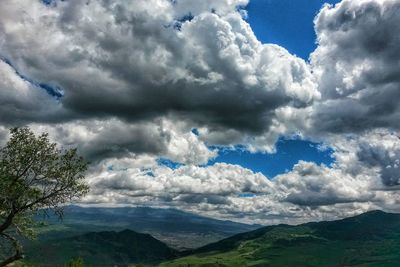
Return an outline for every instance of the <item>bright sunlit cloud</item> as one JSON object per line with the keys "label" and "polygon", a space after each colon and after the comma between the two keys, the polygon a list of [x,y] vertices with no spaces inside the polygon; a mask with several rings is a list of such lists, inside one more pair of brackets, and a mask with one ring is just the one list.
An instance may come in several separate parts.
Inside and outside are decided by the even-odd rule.
{"label": "bright sunlit cloud", "polygon": [[342,217],[374,209],[399,211],[400,167],[400,72],[400,3],[392,0],[341,1],[323,5],[323,1],[296,1],[295,6],[287,1],[229,0],[216,1],[178,0],[98,1],[62,0],[16,0],[0,1],[0,143],[6,142],[8,127],[28,125],[37,132],[48,132],[53,140],[65,147],[76,146],[81,154],[92,162],[87,179],[92,191],[81,203],[104,205],[145,205],[159,207],[173,207],[219,218],[265,223],[280,222],[292,223]]}

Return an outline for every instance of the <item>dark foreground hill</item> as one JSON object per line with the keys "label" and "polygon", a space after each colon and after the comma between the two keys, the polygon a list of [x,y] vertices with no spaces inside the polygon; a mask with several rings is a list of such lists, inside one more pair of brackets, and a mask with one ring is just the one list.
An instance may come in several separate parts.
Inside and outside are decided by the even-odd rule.
{"label": "dark foreground hill", "polygon": [[34,249],[29,250],[25,261],[41,267],[61,267],[71,259],[81,257],[84,261],[86,266],[101,267],[110,267],[112,266],[125,267],[132,264],[148,264],[153,265],[158,262],[176,257],[177,251],[170,248],[165,244],[148,234],[142,234],[129,230],[125,230],[118,232],[111,231],[103,232],[94,232],[58,240],[49,240],[35,245]]}
{"label": "dark foreground hill", "polygon": [[162,267],[171,266],[205,266],[211,267],[216,266],[242,267],[247,266],[271,266],[275,267],[286,266],[313,266],[317,267],[342,266],[357,266],[396,267],[400,266],[400,215],[386,213],[379,211],[373,211],[354,217],[336,221],[309,223],[296,226],[282,225],[264,227],[257,230],[237,235],[186,253],[187,256],[161,264]]}

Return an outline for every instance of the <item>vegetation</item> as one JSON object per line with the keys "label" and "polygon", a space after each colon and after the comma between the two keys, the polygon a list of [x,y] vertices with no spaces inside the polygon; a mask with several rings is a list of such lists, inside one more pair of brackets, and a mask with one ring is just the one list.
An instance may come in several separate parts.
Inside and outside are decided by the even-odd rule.
{"label": "vegetation", "polygon": [[11,137],[5,146],[0,151],[0,266],[5,266],[22,258],[23,254],[22,246],[19,240],[22,237],[34,238],[35,234],[32,217],[39,212],[51,208],[61,219],[63,210],[62,204],[82,196],[88,191],[88,187],[83,181],[85,172],[88,164],[77,154],[77,149],[62,150],[58,149],[55,143],[50,143],[47,133],[37,136],[28,128],[15,128],[11,130]]}
{"label": "vegetation", "polygon": [[306,266],[368,266],[398,267],[400,260],[400,215],[381,212],[376,211],[338,221],[311,223],[296,226],[282,225],[262,227],[257,230],[239,234],[197,249],[181,252],[171,249],[166,245],[147,234],[141,234],[127,230],[119,232],[108,231],[82,234],[65,238],[55,238],[51,240],[43,240],[34,246],[27,255],[26,261],[40,267],[60,267],[70,259],[81,257],[85,262],[86,266],[142,266],[179,267],[248,266]]}
{"label": "vegetation", "polygon": [[65,265],[65,267],[85,267],[85,266],[84,262],[82,258],[79,258],[72,260]]}
{"label": "vegetation", "polygon": [[400,215],[377,212],[371,212],[358,216],[338,221],[328,222],[312,223],[296,226],[281,225],[262,228],[254,231],[238,235],[187,253],[187,256],[161,264],[160,267],[212,266],[227,266],[231,267],[240,266],[272,266],[276,267],[285,266],[358,266],[395,267],[400,265]]}
{"label": "vegetation", "polygon": [[[36,245],[34,250],[28,251],[26,261],[40,267],[50,267],[63,266],[63,263],[70,259],[77,258],[84,260],[85,266],[108,267],[112,266],[125,267],[131,264],[141,264],[145,263],[153,266],[157,263],[173,258],[177,256],[177,252],[158,240],[147,234],[142,234],[129,230],[125,230],[118,232],[111,231],[101,232],[93,232],[58,240],[49,240]],[[66,265],[69,267],[81,265]]]}

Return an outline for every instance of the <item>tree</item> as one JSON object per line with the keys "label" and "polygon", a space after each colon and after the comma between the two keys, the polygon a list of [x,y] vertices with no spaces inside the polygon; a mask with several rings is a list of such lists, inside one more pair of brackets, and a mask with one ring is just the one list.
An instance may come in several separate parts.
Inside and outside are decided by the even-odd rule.
{"label": "tree", "polygon": [[40,212],[46,212],[51,209],[61,220],[63,213],[63,204],[70,202],[82,196],[88,192],[88,187],[84,181],[84,174],[87,169],[87,162],[77,154],[77,149],[58,149],[56,144],[50,142],[46,133],[37,136],[28,128],[14,128],[10,130],[11,136],[6,145],[0,149],[0,249],[0,267],[21,259],[23,255],[22,247],[18,240],[21,237],[33,238],[35,236],[33,216]]}

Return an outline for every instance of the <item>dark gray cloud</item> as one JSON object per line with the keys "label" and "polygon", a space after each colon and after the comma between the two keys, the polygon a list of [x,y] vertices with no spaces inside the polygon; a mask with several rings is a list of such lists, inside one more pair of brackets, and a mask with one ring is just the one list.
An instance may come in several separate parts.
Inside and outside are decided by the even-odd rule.
{"label": "dark gray cloud", "polygon": [[393,129],[400,129],[400,108],[398,104],[400,97],[400,3],[396,1],[352,1],[346,0],[333,7],[325,6],[314,21],[318,40],[318,47],[312,55],[312,61],[313,69],[317,76],[322,99],[314,108],[314,130],[326,132],[343,133],[359,132],[380,127],[385,127]]}
{"label": "dark gray cloud", "polygon": [[391,133],[383,132],[382,131],[375,134],[375,135],[368,138],[362,140],[359,145],[359,149],[357,155],[360,161],[372,168],[376,166],[379,170],[380,176],[384,185],[390,187],[395,187],[400,185],[400,139],[399,135]]}
{"label": "dark gray cloud", "polygon": [[0,59],[0,124],[10,126],[15,125],[23,125],[34,121],[49,122],[53,122],[61,120],[64,113],[60,104],[57,102],[56,97],[49,92],[45,90],[44,85],[41,86],[30,81],[21,76],[15,68],[7,62]]}
{"label": "dark gray cloud", "polygon": [[[18,3],[2,6],[0,31],[4,37],[0,49],[24,74],[46,83],[56,82],[65,92],[59,103],[66,109],[83,118],[116,116],[128,121],[137,121],[156,118],[169,113],[175,113],[199,124],[214,127],[221,127],[260,134],[270,128],[277,108],[284,106],[304,106],[310,104],[317,95],[310,73],[304,61],[293,56],[280,47],[260,44],[248,25],[234,7],[246,1],[237,1],[212,5],[217,12],[213,13],[202,3],[179,1],[174,4],[169,1],[137,1],[134,6],[125,2],[93,1],[86,3],[79,1],[57,1],[49,7],[36,1],[23,6]],[[179,31],[173,27],[174,21],[191,7],[195,16],[192,20],[182,23]],[[22,8],[24,15],[18,16]],[[22,25],[13,29],[15,24]]]}
{"label": "dark gray cloud", "polygon": [[[276,45],[260,43],[236,7],[247,4],[247,0],[200,1],[196,0],[80,1],[54,1],[48,6],[39,1],[0,1],[0,88],[0,144],[7,136],[7,126],[28,124],[37,132],[45,131],[62,146],[77,146],[82,154],[93,162],[87,178],[92,190],[82,202],[102,204],[140,204],[176,207],[223,218],[265,222],[299,222],[347,216],[355,213],[378,208],[396,211],[400,202],[399,179],[400,81],[400,4],[393,0],[343,1],[334,7],[324,6],[315,21],[319,46],[312,56],[310,65]],[[323,141],[333,147],[336,163],[328,167],[300,161],[293,170],[269,180],[263,175],[235,165],[223,164],[202,166],[218,154],[206,145],[219,144],[227,146],[242,144],[250,151],[273,152],[277,137],[294,132]],[[159,157],[184,164],[175,170],[158,164]],[[190,131],[196,127],[198,135]]]}

